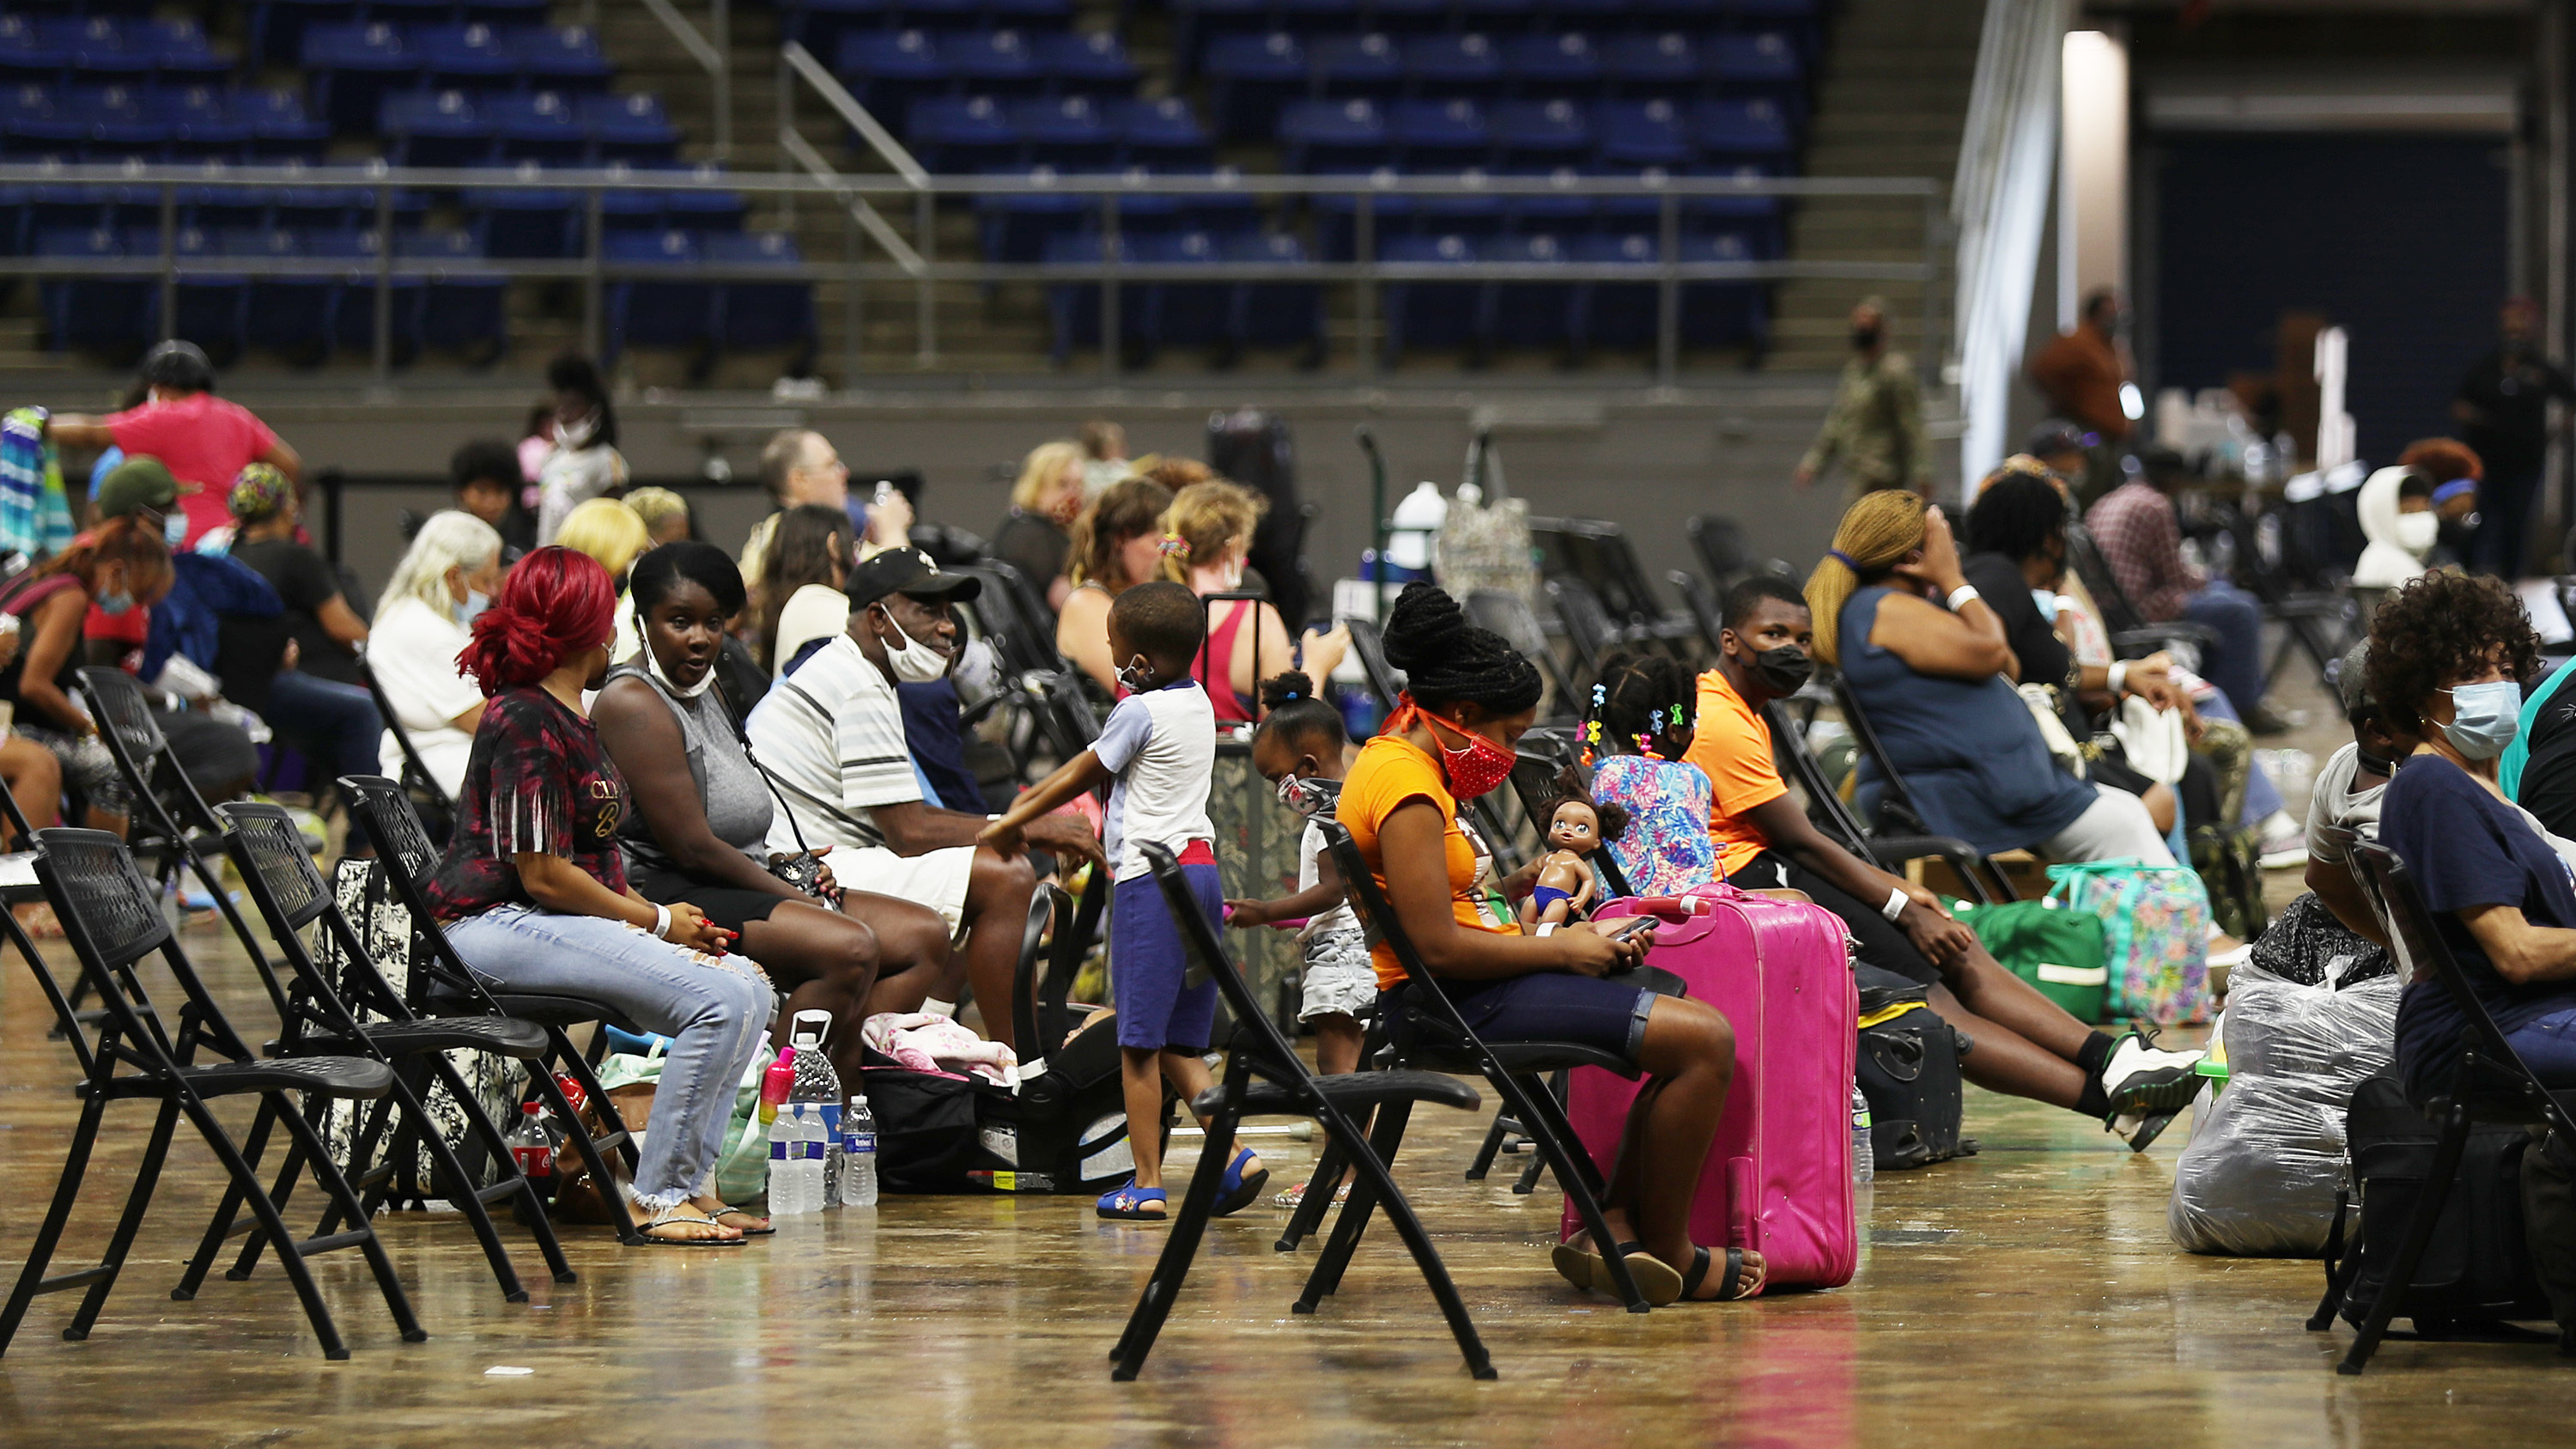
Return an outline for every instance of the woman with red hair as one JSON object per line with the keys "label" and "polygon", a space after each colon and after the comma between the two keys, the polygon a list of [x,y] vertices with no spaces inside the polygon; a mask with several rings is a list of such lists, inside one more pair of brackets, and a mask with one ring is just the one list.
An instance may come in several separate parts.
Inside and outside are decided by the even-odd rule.
{"label": "woman with red hair", "polygon": [[488,696],[458,801],[458,825],[429,891],[434,912],[460,958],[491,986],[505,991],[572,996],[608,1004],[645,1029],[673,1037],[657,1088],[655,1115],[629,1192],[645,1217],[645,1240],[679,1247],[736,1244],[769,1224],[726,1206],[708,1190],[739,1081],[774,1010],[772,987],[749,958],[726,954],[732,938],[689,903],[656,906],[628,886],[617,833],[629,805],[626,787],[582,707],[583,696],[606,680],[615,588],[598,562],[564,547],[545,547],[528,554],[509,574],[496,600],[477,619],[457,665]]}

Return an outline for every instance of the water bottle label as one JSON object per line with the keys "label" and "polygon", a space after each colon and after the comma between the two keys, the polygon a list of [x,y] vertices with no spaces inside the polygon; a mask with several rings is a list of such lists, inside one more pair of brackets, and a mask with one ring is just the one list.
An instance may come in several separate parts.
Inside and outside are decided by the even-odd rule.
{"label": "water bottle label", "polygon": [[820,1107],[826,1138],[837,1138],[840,1134],[840,1128],[843,1116],[843,1107],[834,1103],[826,1103]]}
{"label": "water bottle label", "polygon": [[871,1131],[854,1131],[848,1135],[845,1151],[852,1155],[873,1155],[877,1150],[877,1141],[875,1133]]}
{"label": "water bottle label", "polygon": [[770,1157],[773,1162],[789,1161],[791,1144],[787,1139],[775,1138],[769,1142]]}

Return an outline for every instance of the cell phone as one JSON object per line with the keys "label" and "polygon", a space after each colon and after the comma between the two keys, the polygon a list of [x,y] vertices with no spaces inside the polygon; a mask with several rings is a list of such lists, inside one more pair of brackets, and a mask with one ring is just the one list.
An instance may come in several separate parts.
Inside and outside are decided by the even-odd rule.
{"label": "cell phone", "polygon": [[1659,923],[1653,916],[1635,916],[1612,924],[1606,933],[1613,940],[1624,940],[1641,933],[1650,931]]}

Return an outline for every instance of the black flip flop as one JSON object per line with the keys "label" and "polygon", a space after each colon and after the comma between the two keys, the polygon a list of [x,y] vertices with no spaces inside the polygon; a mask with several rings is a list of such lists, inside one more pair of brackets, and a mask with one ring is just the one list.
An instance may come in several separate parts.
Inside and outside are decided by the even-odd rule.
{"label": "black flip flop", "polygon": [[1703,1283],[1713,1263],[1711,1252],[1707,1247],[1697,1247],[1690,1272],[1682,1277],[1678,1301],[1713,1302],[1743,1301],[1758,1295],[1763,1284],[1758,1284],[1750,1291],[1738,1293],[1744,1269],[1744,1251],[1731,1247],[1723,1251],[1725,1267],[1719,1296],[1711,1299],[1699,1299],[1694,1296],[1698,1287]]}

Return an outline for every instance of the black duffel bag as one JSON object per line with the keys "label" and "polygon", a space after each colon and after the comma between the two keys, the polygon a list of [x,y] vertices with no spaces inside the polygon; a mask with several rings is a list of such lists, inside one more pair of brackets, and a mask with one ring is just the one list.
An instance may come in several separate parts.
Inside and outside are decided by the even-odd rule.
{"label": "black duffel bag", "polygon": [[1874,1168],[1878,1171],[1906,1170],[1976,1153],[1976,1144],[1962,1137],[1963,1089],[1960,1061],[1968,1042],[1928,1007],[1928,988],[1862,966],[1855,1077],[1871,1113]]}
{"label": "black duffel bag", "polygon": [[[2413,1318],[2418,1334],[2439,1335],[2454,1326],[2551,1319],[2552,1313],[2526,1244],[2521,1175],[2531,1135],[2525,1127],[2502,1124],[2473,1128],[2422,1258],[2394,1316]],[[2407,1102],[2394,1075],[2368,1078],[2355,1091],[2348,1119],[2349,1151],[2360,1200],[2351,1242],[2329,1266],[2342,1287],[2340,1315],[2357,1326],[2365,1320],[2385,1285],[2432,1169],[2440,1130]],[[2340,1203],[2334,1238],[2340,1239],[2346,1218]]]}

